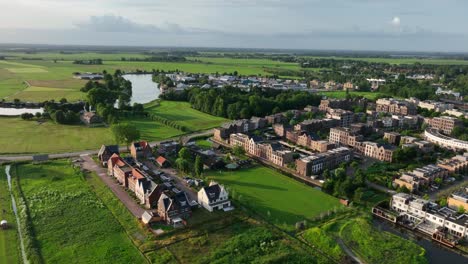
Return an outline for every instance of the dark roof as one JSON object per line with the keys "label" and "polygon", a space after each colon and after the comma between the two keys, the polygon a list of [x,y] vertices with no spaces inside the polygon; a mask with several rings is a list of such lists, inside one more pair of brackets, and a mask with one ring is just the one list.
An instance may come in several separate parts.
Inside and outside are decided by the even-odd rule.
{"label": "dark roof", "polygon": [[119,154],[119,146],[117,145],[102,145],[100,150],[99,151],[98,156],[100,156],[104,154],[105,153],[112,154],[117,153],[115,154]]}
{"label": "dark roof", "polygon": [[219,199],[220,194],[221,190],[220,186],[217,184],[215,184],[208,187],[204,187],[205,192],[210,202],[213,202]]}
{"label": "dark roof", "polygon": [[281,144],[277,143],[274,143],[270,144],[273,150],[273,151],[280,150],[283,148]]}

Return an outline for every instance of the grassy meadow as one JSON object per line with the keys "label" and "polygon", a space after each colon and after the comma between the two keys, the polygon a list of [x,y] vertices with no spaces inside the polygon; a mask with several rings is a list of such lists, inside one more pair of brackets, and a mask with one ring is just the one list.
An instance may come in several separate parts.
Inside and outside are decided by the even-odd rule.
{"label": "grassy meadow", "polygon": [[114,217],[112,213],[96,195],[87,183],[85,177],[75,172],[67,159],[39,164],[28,164],[16,165],[12,171],[16,178],[16,182],[22,190],[22,194],[29,208],[30,217],[34,231],[35,238],[38,242],[39,253],[46,263],[106,263],[146,263],[145,259],[129,238],[124,229]]}
{"label": "grassy meadow", "polygon": [[213,171],[205,172],[206,177],[214,180],[226,185],[233,197],[244,205],[249,207],[276,225],[289,230],[293,229],[296,222],[304,220],[309,220],[323,213],[336,208],[342,207],[337,199],[320,191],[288,177],[272,169],[261,166],[257,166],[252,168],[229,172]]}
{"label": "grassy meadow", "polygon": [[[98,149],[100,145],[115,143],[113,136],[109,128],[105,127],[98,127],[92,128],[81,125],[62,125],[49,121],[42,123],[35,121],[25,121],[18,117],[0,117],[0,133],[3,137],[0,137],[0,154],[39,153],[54,153],[69,152]],[[212,116],[201,112],[191,108],[189,104],[185,102],[162,101],[160,105],[152,103],[144,107],[152,114],[157,115],[187,127],[192,131],[203,130],[219,126],[228,120],[223,118]],[[135,118],[133,117],[122,120],[135,125],[140,131],[142,139],[150,141],[158,141],[180,136],[187,133],[149,118]],[[11,143],[14,137],[16,143]]]}
{"label": "grassy meadow", "polygon": [[168,120],[173,121],[180,125],[188,128],[189,130],[194,131],[209,129],[215,127],[217,127],[230,120],[224,118],[210,115],[199,111],[192,108],[188,102],[168,101],[155,101],[150,103],[145,106],[145,110],[151,114],[156,115]]}
{"label": "grassy meadow", "polygon": [[43,123],[39,123],[35,121],[26,121],[16,117],[0,117],[0,136],[0,154],[21,153],[49,153],[68,152],[93,149],[97,149],[102,144],[109,144],[114,142],[112,135],[109,128],[102,127],[94,128],[89,128],[85,126],[71,125],[60,125],[50,121]]}
{"label": "grassy meadow", "polygon": [[7,220],[9,224],[9,229],[5,230],[0,230],[0,264],[20,263],[21,256],[18,236],[16,220],[12,209],[10,191],[9,193],[5,171],[5,166],[0,166],[0,220]]}
{"label": "grassy meadow", "polygon": [[[378,96],[382,96],[384,95],[383,93],[375,92],[366,92],[352,91],[349,93],[350,95],[361,96],[371,100],[375,100]],[[319,93],[328,97],[333,98],[342,99],[346,98],[346,91],[320,91]]]}

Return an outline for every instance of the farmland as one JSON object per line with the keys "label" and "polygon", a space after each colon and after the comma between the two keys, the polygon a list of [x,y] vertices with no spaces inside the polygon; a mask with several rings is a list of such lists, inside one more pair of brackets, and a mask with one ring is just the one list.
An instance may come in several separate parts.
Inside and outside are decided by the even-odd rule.
{"label": "farmland", "polygon": [[[7,56],[8,60],[0,61],[0,97],[12,100],[16,98],[26,101],[41,101],[53,99],[58,100],[66,97],[70,102],[84,98],[84,93],[79,92],[79,88],[83,86],[86,81],[76,80],[71,77],[74,72],[100,72],[104,70],[111,72],[120,69],[129,72],[139,69],[149,71],[153,69],[168,70],[179,70],[188,72],[199,73],[232,72],[236,71],[240,74],[249,75],[268,75],[266,68],[278,69],[299,70],[299,65],[291,63],[278,62],[266,59],[258,60],[247,60],[225,59],[214,60],[210,58],[196,58],[200,61],[174,62],[147,62],[121,61],[120,57],[134,57],[143,58],[142,54],[103,54],[99,53],[67,54],[41,53],[28,55],[12,53]],[[93,58],[104,58],[104,65],[87,65],[73,64],[73,59],[90,59]],[[42,60],[27,60],[17,59],[22,57],[33,58],[42,58]]]}
{"label": "farmland", "polygon": [[12,170],[17,188],[16,195],[24,200],[28,206],[30,221],[34,229],[31,240],[36,240],[40,257],[47,263],[60,263],[69,262],[71,258],[76,263],[144,263],[145,259],[131,241],[125,231],[106,206],[96,195],[88,185],[85,176],[73,169],[67,160],[60,160],[39,165],[27,164],[15,165]]}
{"label": "farmland", "polygon": [[244,205],[249,207],[273,223],[285,229],[291,230],[296,222],[304,220],[310,220],[324,212],[338,208],[342,208],[337,199],[309,186],[298,182],[272,169],[260,166],[231,172],[211,171],[206,173],[206,177],[217,181],[226,185],[234,198]]}
{"label": "farmland", "polygon": [[12,210],[10,194],[8,188],[7,181],[5,173],[5,167],[0,165],[0,208],[1,212],[0,216],[0,220],[7,220],[9,224],[9,230],[0,230],[0,264],[19,263],[20,256],[19,243],[17,232],[17,226],[16,222],[15,217]]}

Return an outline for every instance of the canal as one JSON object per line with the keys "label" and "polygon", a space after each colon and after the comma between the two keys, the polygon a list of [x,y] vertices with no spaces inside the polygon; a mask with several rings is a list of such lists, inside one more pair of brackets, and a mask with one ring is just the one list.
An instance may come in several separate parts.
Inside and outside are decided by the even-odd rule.
{"label": "canal", "polygon": [[373,224],[376,229],[386,231],[412,241],[422,247],[426,250],[426,256],[430,264],[464,264],[468,263],[468,258],[464,257],[464,256],[437,243],[433,242],[429,239],[421,235],[411,231],[402,227],[397,226],[389,222],[382,219],[374,218],[373,220]]}

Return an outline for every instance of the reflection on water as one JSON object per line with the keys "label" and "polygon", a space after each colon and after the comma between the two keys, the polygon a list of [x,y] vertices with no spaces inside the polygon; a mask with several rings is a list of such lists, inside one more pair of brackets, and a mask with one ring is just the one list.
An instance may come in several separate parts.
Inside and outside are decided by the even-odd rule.
{"label": "reflection on water", "polygon": [[131,104],[136,103],[140,103],[142,104],[150,102],[158,98],[160,94],[160,91],[157,84],[152,81],[152,74],[126,74],[122,76],[127,80],[129,80],[132,84],[132,93]]}
{"label": "reflection on water", "polygon": [[43,113],[43,108],[32,109],[30,108],[6,108],[0,107],[0,116],[16,116],[20,115],[24,113],[29,113],[34,114],[38,112]]}

